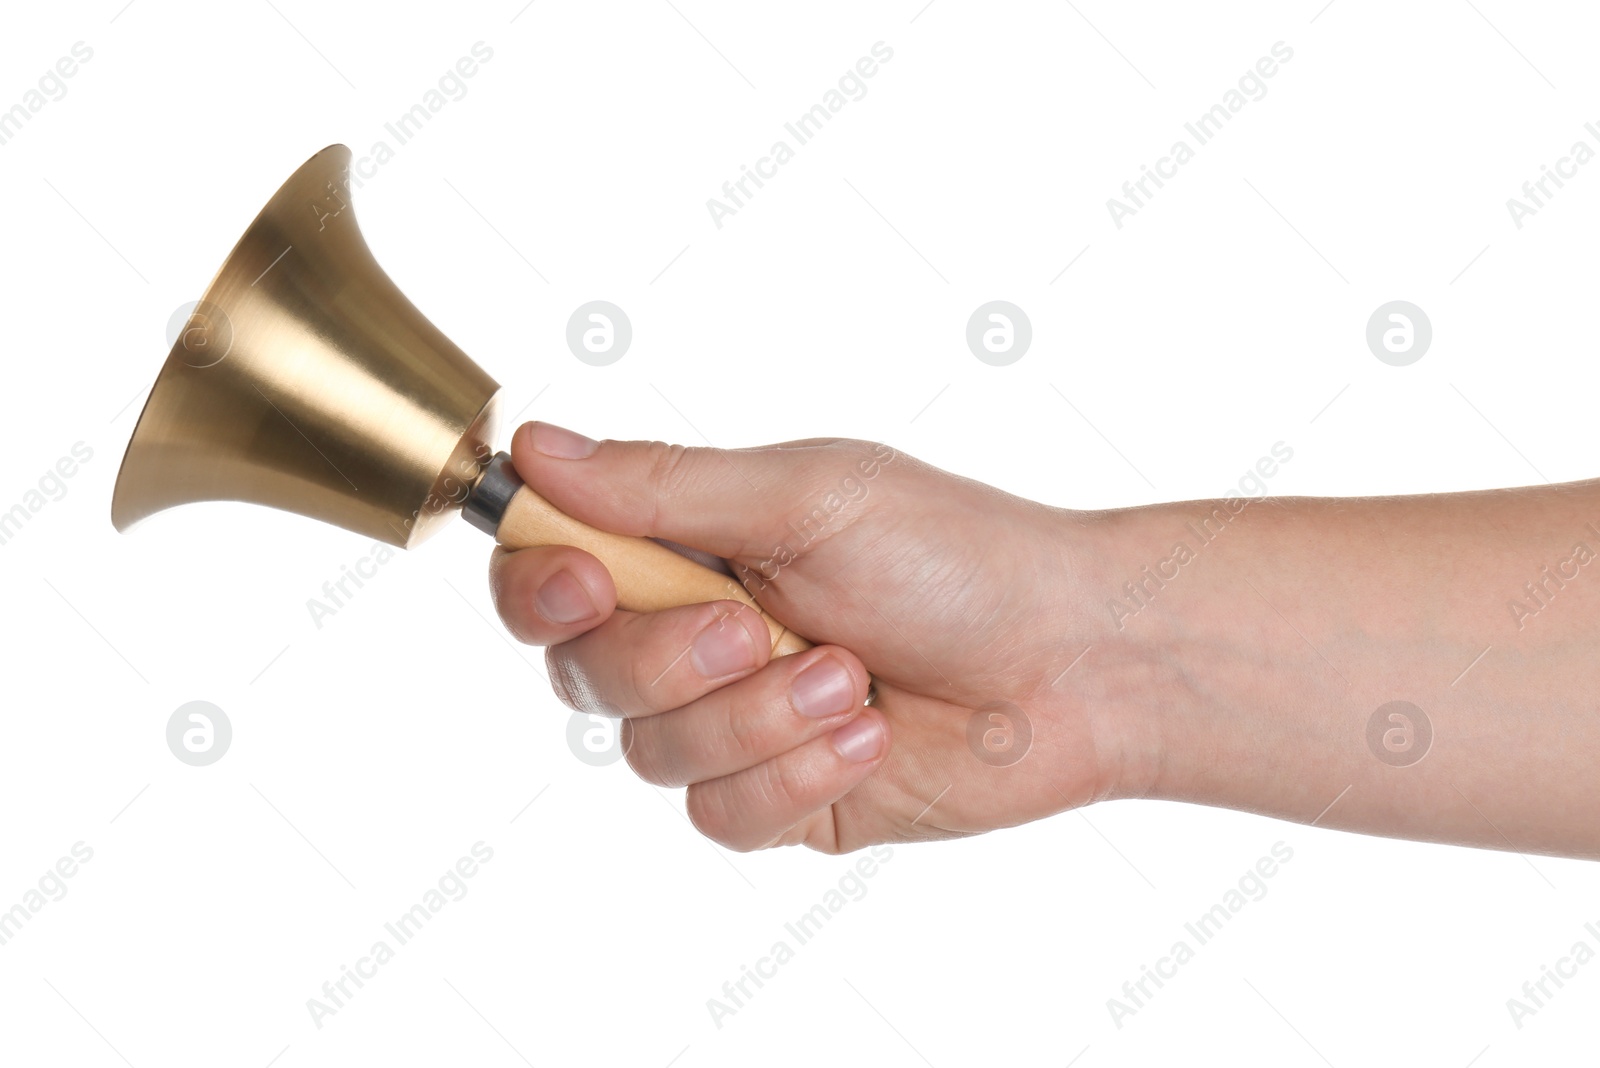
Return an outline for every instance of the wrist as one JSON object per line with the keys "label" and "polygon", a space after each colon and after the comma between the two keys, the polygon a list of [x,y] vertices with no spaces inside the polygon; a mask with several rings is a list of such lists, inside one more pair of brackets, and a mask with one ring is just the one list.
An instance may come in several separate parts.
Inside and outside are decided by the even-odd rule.
{"label": "wrist", "polygon": [[1046,520],[1054,555],[1046,609],[1037,623],[1037,633],[1046,646],[1035,673],[1032,705],[1043,712],[1047,730],[1061,741],[1046,751],[1055,780],[1074,785],[1049,797],[1056,809],[1105,800],[1155,796],[1170,772],[1168,706],[1182,698],[1185,680],[1169,654],[1170,621],[1163,627],[1151,601],[1133,615],[1126,587],[1142,578],[1143,556],[1165,536],[1159,532],[1172,518],[1158,516],[1159,507],[1090,512],[1049,509]]}
{"label": "wrist", "polygon": [[1062,666],[1082,655],[1053,689],[1054,700],[1085,718],[1097,752],[1099,800],[1136,797],[1203,800],[1204,784],[1222,764],[1241,758],[1228,747],[1249,744],[1248,716],[1263,705],[1248,691],[1267,684],[1264,663],[1251,664],[1243,649],[1237,605],[1251,593],[1237,570],[1243,540],[1231,529],[1233,545],[1218,534],[1220,520],[1205,521],[1216,502],[1186,502],[1075,515],[1066,528],[1074,547],[1070,598],[1078,637],[1061,648]]}
{"label": "wrist", "polygon": [[1368,553],[1354,552],[1345,510],[1309,500],[1262,503],[1238,498],[1179,502],[1106,513],[1094,529],[1101,559],[1099,597],[1084,599],[1102,634],[1119,699],[1107,702],[1104,731],[1120,774],[1114,796],[1158,798],[1260,811],[1314,815],[1346,783],[1363,757],[1348,745],[1351,710],[1381,705],[1398,682],[1381,671],[1385,643],[1407,634],[1420,646],[1425,628],[1420,620],[1404,621],[1360,584],[1326,581],[1330,571],[1347,575],[1357,559],[1370,570],[1382,566]]}

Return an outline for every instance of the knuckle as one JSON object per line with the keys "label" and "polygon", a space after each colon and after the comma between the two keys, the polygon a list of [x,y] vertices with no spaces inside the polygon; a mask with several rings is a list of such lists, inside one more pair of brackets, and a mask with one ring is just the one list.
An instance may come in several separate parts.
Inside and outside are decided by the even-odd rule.
{"label": "knuckle", "polygon": [[547,672],[554,694],[562,703],[576,711],[590,711],[580,704],[578,695],[581,691],[578,681],[578,675],[568,656],[562,651],[560,646],[552,646],[546,649],[545,659]]}
{"label": "knuckle", "polygon": [[597,689],[590,675],[564,644],[547,647],[545,661],[552,690],[560,701],[573,710],[585,713],[615,717],[623,715],[622,710]]}
{"label": "knuckle", "polygon": [[891,447],[883,443],[871,440],[850,438],[838,440],[832,447],[843,453],[847,459],[858,465],[881,466],[891,461],[896,454]]}
{"label": "knuckle", "polygon": [[649,715],[668,710],[667,695],[656,683],[664,674],[655,655],[639,654],[648,633],[649,617],[637,617],[620,626],[614,625],[603,632],[590,632],[568,642],[548,647],[545,658],[553,690],[564,703],[579,711],[618,717]]}
{"label": "knuckle", "polygon": [[684,785],[678,766],[679,762],[659,744],[652,730],[632,720],[622,720],[621,727],[626,761],[635,774],[643,781],[659,787],[675,787]]}
{"label": "knuckle", "polygon": [[527,627],[523,625],[532,602],[532,593],[526,590],[526,583],[522,576],[522,570],[514,565],[512,556],[501,556],[502,550],[496,549],[496,558],[491,564],[489,576],[489,593],[496,612],[506,629],[522,644],[536,644]]}
{"label": "knuckle", "polygon": [[694,639],[706,629],[742,626],[735,613],[753,611],[738,602],[708,602],[632,618],[621,632],[635,654],[628,658],[626,668],[619,672],[619,683],[626,691],[618,697],[633,714],[653,715],[670,711],[704,695],[706,689],[690,666],[690,655]]}
{"label": "knuckle", "polygon": [[791,810],[801,807],[808,792],[808,784],[790,761],[776,758],[761,765],[761,773],[755,781],[765,807],[781,811]]}
{"label": "knuckle", "polygon": [[647,447],[647,457],[651,483],[656,487],[659,495],[672,496],[685,485],[689,474],[687,462],[691,451],[688,446],[652,440]]}
{"label": "knuckle", "polygon": [[639,711],[652,714],[668,711],[672,706],[665,702],[666,697],[659,684],[672,668],[672,662],[660,663],[657,656],[635,656],[628,659],[626,673],[627,700],[630,706]]}
{"label": "knuckle", "polygon": [[847,459],[849,471],[847,478],[851,480],[864,498],[867,494],[866,486],[873,484],[895,483],[909,466],[908,459],[888,445],[880,442],[856,439],[840,442],[840,447]]}
{"label": "knuckle", "polygon": [[764,758],[771,742],[771,732],[764,716],[748,714],[738,708],[730,708],[725,725],[725,731],[720,742],[730,756],[738,758],[744,767]]}
{"label": "knuckle", "polygon": [[690,786],[685,795],[686,813],[692,825],[705,837],[721,845],[732,848],[731,840],[732,822],[728,808],[726,791],[713,788],[708,784],[695,784]]}
{"label": "knuckle", "polygon": [[808,838],[802,843],[811,851],[828,856],[840,856],[847,852],[837,841],[831,840],[819,841]]}

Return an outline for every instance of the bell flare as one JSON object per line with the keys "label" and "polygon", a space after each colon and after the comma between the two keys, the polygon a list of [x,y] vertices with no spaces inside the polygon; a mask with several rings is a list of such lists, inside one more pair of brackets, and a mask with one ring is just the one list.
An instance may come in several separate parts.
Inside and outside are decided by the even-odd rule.
{"label": "bell flare", "polygon": [[293,174],[251,224],[186,320],[149,395],[129,443],[113,492],[112,521],[118,531],[176,505],[213,500],[247,501],[318,518],[394,546],[412,547],[438,529],[461,506],[493,456],[499,386],[416,309],[376,262],[357,226],[350,200],[350,149],[336,144],[317,153]]}

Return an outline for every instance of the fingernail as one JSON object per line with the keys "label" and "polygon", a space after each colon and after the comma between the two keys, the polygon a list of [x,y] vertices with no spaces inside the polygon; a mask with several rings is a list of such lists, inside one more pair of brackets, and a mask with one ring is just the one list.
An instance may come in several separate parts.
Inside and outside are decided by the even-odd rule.
{"label": "fingernail", "polygon": [[756,665],[757,653],[749,633],[744,626],[724,616],[700,632],[691,645],[690,658],[698,673],[707,679],[718,678]]}
{"label": "fingernail", "polygon": [[598,611],[588,593],[569,571],[563,570],[548,578],[535,595],[535,607],[540,616],[549,622],[557,624],[572,624],[595,616]]}
{"label": "fingernail", "polygon": [[802,671],[791,684],[791,703],[800,714],[809,718],[822,718],[844,712],[851,707],[853,695],[853,681],[847,669],[835,658],[827,656]]}
{"label": "fingernail", "polygon": [[535,421],[529,427],[530,441],[536,451],[548,456],[563,459],[580,459],[590,457],[598,447],[598,442],[580,434],[552,424]]}
{"label": "fingernail", "polygon": [[862,716],[833,732],[832,743],[837,753],[848,762],[856,763],[867,762],[877,757],[882,749],[884,737],[882,727],[875,716]]}

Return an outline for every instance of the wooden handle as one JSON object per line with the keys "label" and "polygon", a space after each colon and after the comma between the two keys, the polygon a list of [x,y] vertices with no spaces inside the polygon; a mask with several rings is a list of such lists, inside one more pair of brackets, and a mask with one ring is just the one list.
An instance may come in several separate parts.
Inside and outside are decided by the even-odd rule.
{"label": "wooden handle", "polygon": [[495,536],[500,544],[513,549],[552,545],[569,545],[588,551],[605,565],[613,578],[620,607],[634,612],[651,612],[673,607],[727,599],[741,601],[758,611],[767,625],[772,640],[771,655],[775,657],[812,648],[812,644],[771,617],[733,577],[709,569],[649,539],[610,533],[593,528],[561,512],[526,485],[518,489],[507,505]]}

